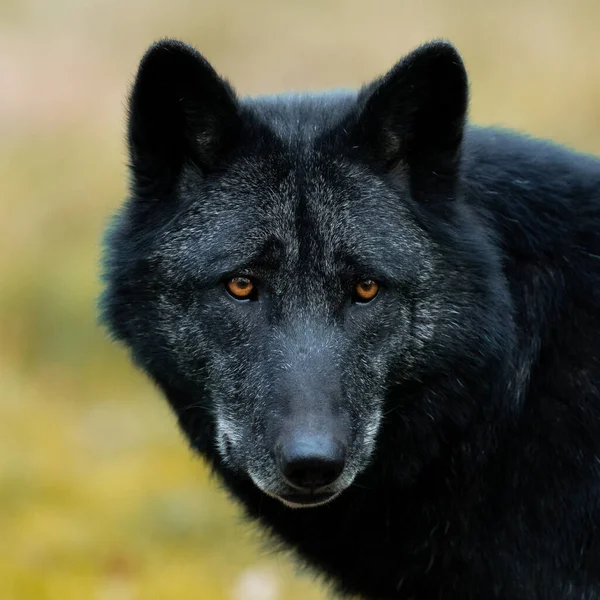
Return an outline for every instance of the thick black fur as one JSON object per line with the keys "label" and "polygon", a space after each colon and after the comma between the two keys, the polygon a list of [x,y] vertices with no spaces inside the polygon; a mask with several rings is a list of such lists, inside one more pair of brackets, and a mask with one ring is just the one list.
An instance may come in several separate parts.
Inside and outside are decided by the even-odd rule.
{"label": "thick black fur", "polygon": [[[461,59],[451,45],[438,41],[415,50],[385,76],[359,91],[240,99],[196,51],[177,41],[155,43],[142,60],[130,103],[131,194],[107,236],[103,319],[111,331],[130,348],[134,359],[164,391],[191,443],[256,520],[343,591],[372,599],[460,600],[600,599],[600,160],[547,142],[500,130],[466,125],[467,79]],[[280,439],[310,422],[320,431],[331,431],[347,448],[346,468],[331,503],[295,510],[279,501],[287,492],[274,459]],[[238,274],[253,278],[260,295],[246,304],[228,297],[223,281]],[[382,287],[375,301],[362,306],[351,301],[351,287],[361,278],[376,279]]]}

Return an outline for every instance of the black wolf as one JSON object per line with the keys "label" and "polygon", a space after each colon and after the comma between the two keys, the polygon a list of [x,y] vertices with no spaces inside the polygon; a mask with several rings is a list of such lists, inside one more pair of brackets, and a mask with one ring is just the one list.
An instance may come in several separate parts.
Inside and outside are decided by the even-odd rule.
{"label": "black wolf", "polygon": [[416,49],[383,76],[360,90],[240,99],[199,53],[183,43],[165,40],[153,45],[143,57],[131,96],[128,133],[132,192],[107,235],[102,318],[114,336],[130,348],[134,360],[164,392],[193,448],[203,455],[247,512],[343,592],[373,599],[589,600],[600,599],[600,160],[542,141],[495,129],[467,126],[468,82],[462,60],[452,45],[439,40]]}

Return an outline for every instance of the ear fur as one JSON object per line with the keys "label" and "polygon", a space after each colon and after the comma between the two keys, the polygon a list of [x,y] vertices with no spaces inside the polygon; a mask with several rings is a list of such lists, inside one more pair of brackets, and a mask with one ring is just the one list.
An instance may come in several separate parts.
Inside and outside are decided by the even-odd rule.
{"label": "ear fur", "polygon": [[185,160],[191,160],[202,170],[207,171],[215,167],[234,141],[239,125],[238,104],[233,90],[214,70],[202,55],[189,45],[175,40],[163,40],[151,46],[142,58],[131,94],[129,106],[128,138],[131,168],[136,189],[139,193],[164,194],[170,191]]}
{"label": "ear fur", "polygon": [[460,160],[462,140],[468,104],[468,79],[461,57],[452,45],[444,41],[435,41],[419,47],[400,61],[384,76],[362,90],[359,100],[362,108],[352,134],[354,142],[376,168],[387,171],[397,169],[408,172],[415,195],[427,198],[437,195],[451,196]]}

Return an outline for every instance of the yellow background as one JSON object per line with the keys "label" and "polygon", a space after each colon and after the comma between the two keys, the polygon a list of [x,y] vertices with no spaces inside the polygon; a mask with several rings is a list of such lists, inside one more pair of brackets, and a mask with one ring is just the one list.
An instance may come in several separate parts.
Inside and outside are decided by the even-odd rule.
{"label": "yellow background", "polygon": [[265,552],[261,540],[208,475],[200,460],[191,456],[166,406],[143,376],[133,370],[124,351],[109,342],[95,324],[99,242],[105,224],[126,193],[126,157],[123,139],[125,98],[140,56],[151,41],[164,36],[178,36],[196,45],[242,94],[358,85],[383,72],[412,47],[434,37],[449,37],[463,54],[472,80],[472,116],[475,121],[513,126],[590,151],[600,151],[600,2],[596,0],[531,1],[439,0],[296,0],[221,1],[183,0],[1,0],[0,13],[0,600],[29,599],[68,600],[204,599],[217,600],[308,600],[326,597],[324,591],[306,575],[298,579],[288,558]]}

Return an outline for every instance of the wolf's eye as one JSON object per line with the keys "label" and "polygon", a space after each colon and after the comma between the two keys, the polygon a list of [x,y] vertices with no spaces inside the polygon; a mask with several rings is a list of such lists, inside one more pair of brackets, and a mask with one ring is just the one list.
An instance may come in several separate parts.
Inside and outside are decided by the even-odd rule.
{"label": "wolf's eye", "polygon": [[230,295],[239,300],[252,300],[256,295],[256,289],[254,283],[249,278],[243,277],[235,277],[226,281],[226,288]]}
{"label": "wolf's eye", "polygon": [[379,285],[376,281],[368,279],[359,281],[354,287],[353,294],[353,301],[357,303],[367,303],[373,300],[377,295],[379,291]]}

